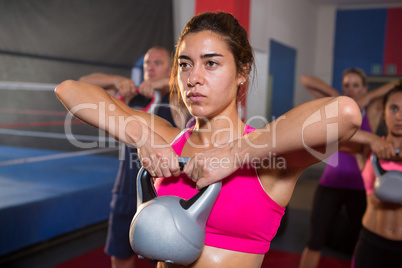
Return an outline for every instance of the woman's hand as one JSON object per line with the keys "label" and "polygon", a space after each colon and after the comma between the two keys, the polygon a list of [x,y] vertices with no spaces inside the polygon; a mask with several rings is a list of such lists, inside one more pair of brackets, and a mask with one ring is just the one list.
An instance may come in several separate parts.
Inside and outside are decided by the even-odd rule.
{"label": "woman's hand", "polygon": [[396,154],[394,144],[388,141],[384,140],[379,137],[376,139],[370,142],[370,149],[376,154],[378,158],[383,159],[390,159],[396,156]]}
{"label": "woman's hand", "polygon": [[197,189],[203,188],[218,181],[223,179],[231,174],[239,168],[239,164],[234,154],[231,152],[230,147],[225,148],[212,149],[201,152],[196,154],[184,167],[183,172],[195,182]]}
{"label": "woman's hand", "polygon": [[176,154],[170,144],[165,141],[161,136],[152,131],[148,128],[143,131],[144,138],[138,148],[139,158],[144,168],[149,172],[151,176],[156,177],[164,177],[177,176],[181,173],[179,165]]}

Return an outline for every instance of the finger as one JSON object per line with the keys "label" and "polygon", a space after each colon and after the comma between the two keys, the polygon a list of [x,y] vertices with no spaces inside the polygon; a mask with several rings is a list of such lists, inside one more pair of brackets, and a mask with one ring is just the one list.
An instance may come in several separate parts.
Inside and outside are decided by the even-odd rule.
{"label": "finger", "polygon": [[138,92],[141,94],[143,94],[144,89],[143,88],[143,84],[141,84],[138,88]]}
{"label": "finger", "polygon": [[153,97],[154,91],[151,87],[147,92],[148,96],[148,98],[152,98]]}
{"label": "finger", "polygon": [[147,98],[149,98],[149,91],[147,87],[143,86],[142,86],[140,90],[141,94]]}
{"label": "finger", "polygon": [[165,177],[171,177],[172,175],[170,171],[169,163],[168,159],[164,158],[161,159],[160,169],[162,173],[162,176]]}
{"label": "finger", "polygon": [[177,157],[177,155],[176,154],[172,154],[172,156],[169,162],[170,162],[170,172],[171,172],[173,176],[178,176],[182,173],[181,172],[179,164]]}
{"label": "finger", "polygon": [[157,165],[157,158],[155,154],[151,154],[151,155],[142,158],[142,163],[143,167],[147,170],[152,177],[161,177],[161,172]]}
{"label": "finger", "polygon": [[196,167],[196,163],[194,159],[193,161],[190,162],[192,163],[187,163],[188,168],[187,175],[193,182],[196,182],[198,178],[197,170],[199,170]]}
{"label": "finger", "polygon": [[212,178],[214,177],[208,176],[202,176],[201,178],[200,176],[196,183],[196,187],[197,189],[201,189],[215,182],[216,181]]}
{"label": "finger", "polygon": [[393,145],[391,145],[391,147],[390,145],[388,149],[390,156],[391,154],[391,158],[394,157],[396,157],[396,153],[395,149]]}
{"label": "finger", "polygon": [[156,177],[155,168],[152,163],[152,162],[151,158],[147,157],[140,157],[141,165],[147,170],[151,177]]}
{"label": "finger", "polygon": [[155,176],[158,177],[164,177],[164,174],[160,165],[158,165],[158,160],[155,159],[153,162],[153,169],[155,173]]}
{"label": "finger", "polygon": [[191,177],[191,176],[193,168],[193,158],[189,160],[185,165],[183,169],[183,171],[190,179]]}
{"label": "finger", "polygon": [[197,182],[202,176],[203,172],[204,160],[200,153],[198,156],[199,157],[196,157],[193,163],[193,169],[191,175],[191,179],[195,182]]}
{"label": "finger", "polygon": [[196,183],[196,188],[197,190],[201,190],[203,188],[207,186],[204,182],[204,180],[200,179],[202,180],[198,180]]}

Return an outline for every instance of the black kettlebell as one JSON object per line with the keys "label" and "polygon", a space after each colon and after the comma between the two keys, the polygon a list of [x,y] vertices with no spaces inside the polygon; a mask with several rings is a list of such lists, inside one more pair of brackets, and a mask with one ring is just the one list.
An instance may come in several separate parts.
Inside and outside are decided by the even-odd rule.
{"label": "black kettlebell", "polygon": [[[217,182],[202,189],[195,195],[191,199],[187,200],[174,196],[157,196],[153,183],[153,179],[146,170],[142,167],[139,172],[137,178],[137,211],[132,220],[129,233],[129,238],[131,246],[135,253],[144,258],[152,260],[185,265],[193,263],[200,255],[204,246],[205,240],[205,228],[209,215],[220,192],[221,186],[221,181]],[[180,168],[182,169],[189,158],[185,158],[179,157]]]}

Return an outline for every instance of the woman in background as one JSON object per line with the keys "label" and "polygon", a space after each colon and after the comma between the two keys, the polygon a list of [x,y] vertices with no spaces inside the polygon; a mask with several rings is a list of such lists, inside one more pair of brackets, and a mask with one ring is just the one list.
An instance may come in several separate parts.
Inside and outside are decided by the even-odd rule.
{"label": "woman in background", "polygon": [[[344,71],[342,79],[342,90],[344,95],[350,97],[356,101],[362,113],[363,121],[359,131],[361,141],[368,146],[368,150],[357,153],[349,151],[345,148],[329,157],[315,193],[312,207],[308,240],[302,255],[299,268],[313,268],[318,267],[322,249],[326,244],[329,236],[335,227],[335,223],[341,214],[342,208],[346,208],[347,220],[350,227],[350,233],[343,235],[347,238],[340,247],[351,255],[361,228],[361,220],[366,208],[366,197],[361,172],[370,150],[379,150],[384,146],[384,142],[381,138],[374,134],[380,124],[382,111],[382,97],[394,86],[395,82],[388,83],[377,89],[367,92],[367,79],[365,74],[361,69],[351,68]],[[308,92],[315,98],[340,96],[339,92],[315,76],[303,75],[300,80]],[[335,237],[340,241],[342,236],[340,234]]]}
{"label": "woman in background", "polygon": [[[371,159],[368,159],[366,164],[362,173],[367,196],[367,208],[364,214],[362,222],[363,226],[356,247],[354,257],[354,268],[361,268],[382,267],[393,268],[402,267],[402,189],[399,189],[401,196],[399,202],[387,202],[380,199],[375,195],[374,186],[376,177]],[[398,149],[400,150],[402,145],[402,80],[399,85],[395,86],[384,98],[384,118],[388,133],[385,139],[393,145],[393,150]],[[386,170],[397,170],[402,172],[402,158],[400,154],[388,160],[380,160],[381,167]]]}

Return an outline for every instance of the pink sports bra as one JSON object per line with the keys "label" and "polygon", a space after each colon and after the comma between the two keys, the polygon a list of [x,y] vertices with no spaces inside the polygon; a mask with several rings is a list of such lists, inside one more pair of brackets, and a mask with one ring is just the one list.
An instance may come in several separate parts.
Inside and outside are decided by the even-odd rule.
{"label": "pink sports bra", "polygon": [[[269,249],[271,240],[275,236],[280,224],[281,219],[286,210],[270,198],[264,190],[257,175],[256,170],[252,167],[242,167],[229,176],[222,180],[222,189],[208,220],[206,228],[206,245],[230,250],[258,254],[265,254]],[[160,178],[156,180],[155,186],[159,195],[173,195],[188,199],[197,193],[194,182],[183,174],[178,177]],[[180,134],[172,144],[173,149],[180,156],[185,143],[193,130],[189,129]],[[255,130],[248,125],[244,134]]]}
{"label": "pink sports bra", "polygon": [[[366,162],[365,166],[362,172],[362,175],[365,188],[366,192],[367,195],[372,194],[374,194],[374,186],[375,178],[376,178],[372,164],[371,159],[372,154],[370,154],[370,156]],[[379,162],[381,166],[384,170],[395,170],[402,171],[402,162],[396,162],[379,159]]]}

